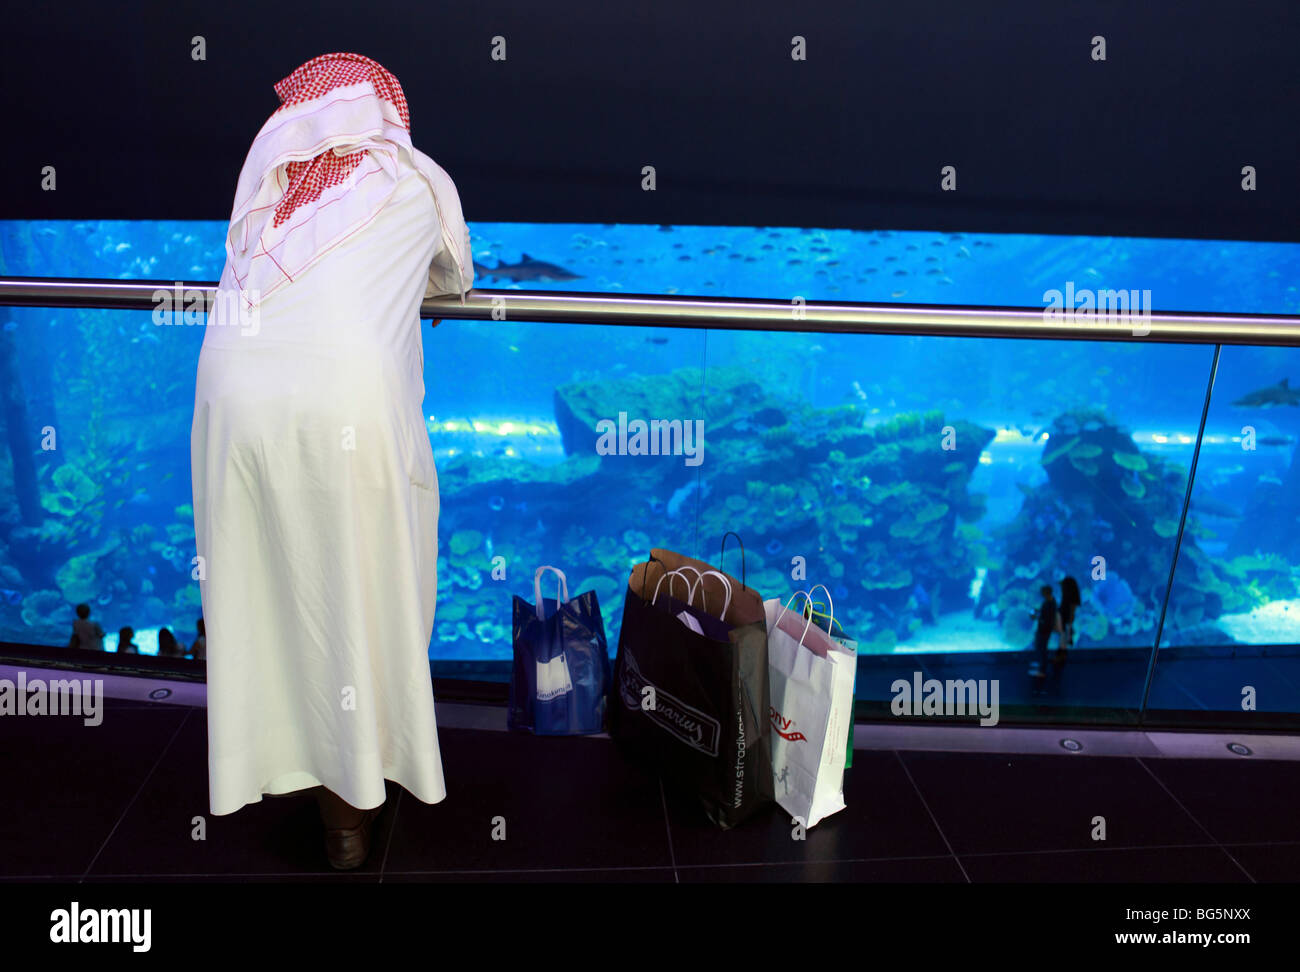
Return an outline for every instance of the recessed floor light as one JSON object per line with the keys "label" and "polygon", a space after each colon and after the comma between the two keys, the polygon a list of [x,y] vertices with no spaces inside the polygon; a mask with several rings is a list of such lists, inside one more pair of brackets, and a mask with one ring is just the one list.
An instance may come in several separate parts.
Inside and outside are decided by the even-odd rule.
{"label": "recessed floor light", "polygon": [[1241,756],[1247,756],[1252,755],[1252,750],[1243,744],[1233,742],[1226,745],[1231,752]]}
{"label": "recessed floor light", "polygon": [[149,698],[156,700],[161,700],[169,697],[173,692],[167,688],[159,688],[149,692]]}
{"label": "recessed floor light", "polygon": [[1082,744],[1076,740],[1069,738],[1065,738],[1060,741],[1060,745],[1065,749],[1074,752],[1082,751],[1083,747]]}

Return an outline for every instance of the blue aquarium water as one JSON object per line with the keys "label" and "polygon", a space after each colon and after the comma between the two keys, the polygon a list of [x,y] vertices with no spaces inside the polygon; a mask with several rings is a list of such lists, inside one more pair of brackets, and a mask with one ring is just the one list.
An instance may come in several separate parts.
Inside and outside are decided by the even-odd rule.
{"label": "blue aquarium water", "polygon": [[[1300,350],[1227,347],[1219,363],[1186,525],[1182,510],[1213,358],[1212,347],[813,334],[450,321],[425,334],[425,411],[441,484],[439,595],[431,658],[467,660],[510,658],[510,596],[532,597],[533,569],[551,563],[567,571],[571,592],[596,590],[614,648],[628,571],[653,545],[716,561],[722,534],[737,531],[746,552],[729,551],[722,566],[770,598],[823,582],[840,625],[868,654],[1026,649],[1039,586],[1076,576],[1084,593],[1075,628],[1080,649],[1164,645],[1294,644],[1300,640]],[[21,643],[66,644],[75,603],[88,602],[114,648],[118,628],[130,626],[147,654],[164,624],[189,642],[198,613],[188,440],[202,327],[155,327],[149,313],[0,308],[0,366],[6,368],[0,516],[0,637]],[[479,287],[1043,307],[1048,291],[1138,290],[1149,309],[1300,314],[1300,246],[1291,244],[777,228],[471,224]],[[0,222],[0,274],[216,281],[223,267],[225,224],[212,222]],[[693,455],[602,454],[599,422],[661,421],[704,430],[702,448]]]}

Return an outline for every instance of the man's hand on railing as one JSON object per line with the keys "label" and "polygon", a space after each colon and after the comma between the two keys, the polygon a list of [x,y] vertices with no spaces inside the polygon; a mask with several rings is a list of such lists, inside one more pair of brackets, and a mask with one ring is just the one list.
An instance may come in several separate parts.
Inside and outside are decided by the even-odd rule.
{"label": "man's hand on railing", "polygon": [[440,324],[441,320],[439,319],[434,319],[431,323],[431,327],[436,327]]}

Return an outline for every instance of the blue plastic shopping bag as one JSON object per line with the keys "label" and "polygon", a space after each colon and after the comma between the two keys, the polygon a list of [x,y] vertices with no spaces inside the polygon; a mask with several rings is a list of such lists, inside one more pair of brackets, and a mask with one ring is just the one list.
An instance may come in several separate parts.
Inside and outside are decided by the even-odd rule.
{"label": "blue plastic shopping bag", "polygon": [[[508,713],[508,728],[543,735],[591,734],[603,731],[611,668],[603,622],[595,590],[586,592],[569,599],[565,574],[553,566],[538,567],[534,579],[535,604],[513,597],[513,636],[514,654]],[[542,599],[540,586],[542,574],[550,569],[559,577],[559,599]]]}

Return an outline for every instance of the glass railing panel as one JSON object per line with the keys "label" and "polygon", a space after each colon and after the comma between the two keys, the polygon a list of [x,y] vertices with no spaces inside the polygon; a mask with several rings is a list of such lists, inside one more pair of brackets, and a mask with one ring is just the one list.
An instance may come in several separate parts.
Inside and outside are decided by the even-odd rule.
{"label": "glass railing panel", "polygon": [[[438,602],[431,658],[503,662],[512,658],[511,596],[534,602],[533,572],[541,565],[557,566],[567,575],[570,595],[595,590],[612,652],[617,645],[629,567],[647,559],[651,547],[694,548],[699,507],[696,420],[706,406],[702,378],[706,332],[677,329],[507,323],[446,322],[426,338],[426,420],[434,450],[441,498]],[[661,419],[675,423],[671,440],[662,452],[642,424]],[[547,576],[542,595],[554,598],[554,575]]]}
{"label": "glass railing panel", "polygon": [[0,569],[0,639],[60,646],[68,644],[75,605],[85,603],[106,633],[105,650],[115,650],[120,628],[134,627],[141,653],[155,653],[157,629],[166,625],[188,645],[201,612],[198,583],[193,579],[194,536],[189,441],[194,398],[194,371],[204,328],[156,328],[149,312],[0,307],[0,372],[3,376],[5,441],[0,460],[0,505],[8,522]]}
{"label": "glass railing panel", "polygon": [[[708,425],[700,530],[702,553],[711,553],[723,531],[735,530],[746,540],[748,577],[763,596],[785,598],[796,589],[825,583],[843,631],[858,642],[863,661],[857,696],[878,702],[893,700],[895,679],[999,678],[1002,703],[1139,709],[1165,594],[1213,352],[1211,347],[895,337],[710,332],[709,400],[733,403]],[[1082,592],[1068,664],[1039,681],[1029,677],[1042,585],[1051,586],[1059,603],[1063,578],[1075,577]]]}
{"label": "glass railing panel", "polygon": [[1221,355],[1185,531],[1148,704],[1151,710],[1187,710],[1205,712],[1300,712],[1300,509],[1300,462],[1296,462],[1300,425],[1300,349],[1225,347]]}
{"label": "glass railing panel", "polygon": [[[1086,590],[1078,622],[1078,678],[1053,689],[1058,705],[1132,707],[1133,652],[1150,652],[1147,601],[1168,573],[1176,475],[1185,476],[1207,374],[1209,347],[784,334],[449,321],[426,336],[425,412],[443,486],[442,587],[431,656],[437,659],[509,659],[508,594],[530,597],[533,562],[560,562],[574,586],[587,582],[600,593],[612,650],[617,641],[624,563],[645,556],[636,544],[677,546],[711,559],[722,526],[739,521],[763,584],[789,591],[789,536],[772,532],[772,518],[825,510],[816,530],[850,544],[825,565],[866,658],[920,658],[923,672],[982,658],[1019,670],[1015,691],[1043,702],[1024,675],[1033,583],[1065,560]],[[769,228],[473,224],[474,252],[481,287],[1036,306],[1050,289],[1150,288],[1152,309],[1295,313],[1300,245]],[[146,315],[117,312],[5,311],[29,394],[89,438],[91,396],[169,454],[131,473],[187,487],[145,490],[129,476],[122,510],[153,503],[141,524],[163,532],[188,500],[188,430],[200,328],[156,348]],[[5,273],[214,281],[222,267],[224,223],[0,223]],[[865,460],[835,444],[867,432],[902,455],[908,437],[930,440],[951,425],[963,468],[949,452],[937,473],[960,480],[964,495],[940,496],[949,486],[923,464],[859,477],[882,512],[869,517],[847,500],[851,483],[836,471]],[[619,413],[704,423],[704,459],[695,467],[683,456],[598,455],[584,423]],[[1117,597],[1090,588],[1092,556],[1115,556],[1084,548],[1123,542],[1112,521],[1135,504],[1144,510],[1119,561]],[[925,548],[955,559],[942,570],[909,566]],[[750,472],[741,492],[718,458],[733,459]],[[0,601],[60,587],[20,588],[21,571]],[[490,576],[503,545],[512,556],[503,582]],[[1217,284],[1225,268],[1246,268],[1230,293]],[[1088,510],[1086,529],[1054,503]],[[764,448],[788,463],[751,465]],[[884,523],[890,544],[864,550]],[[809,479],[789,497],[794,472]]]}

